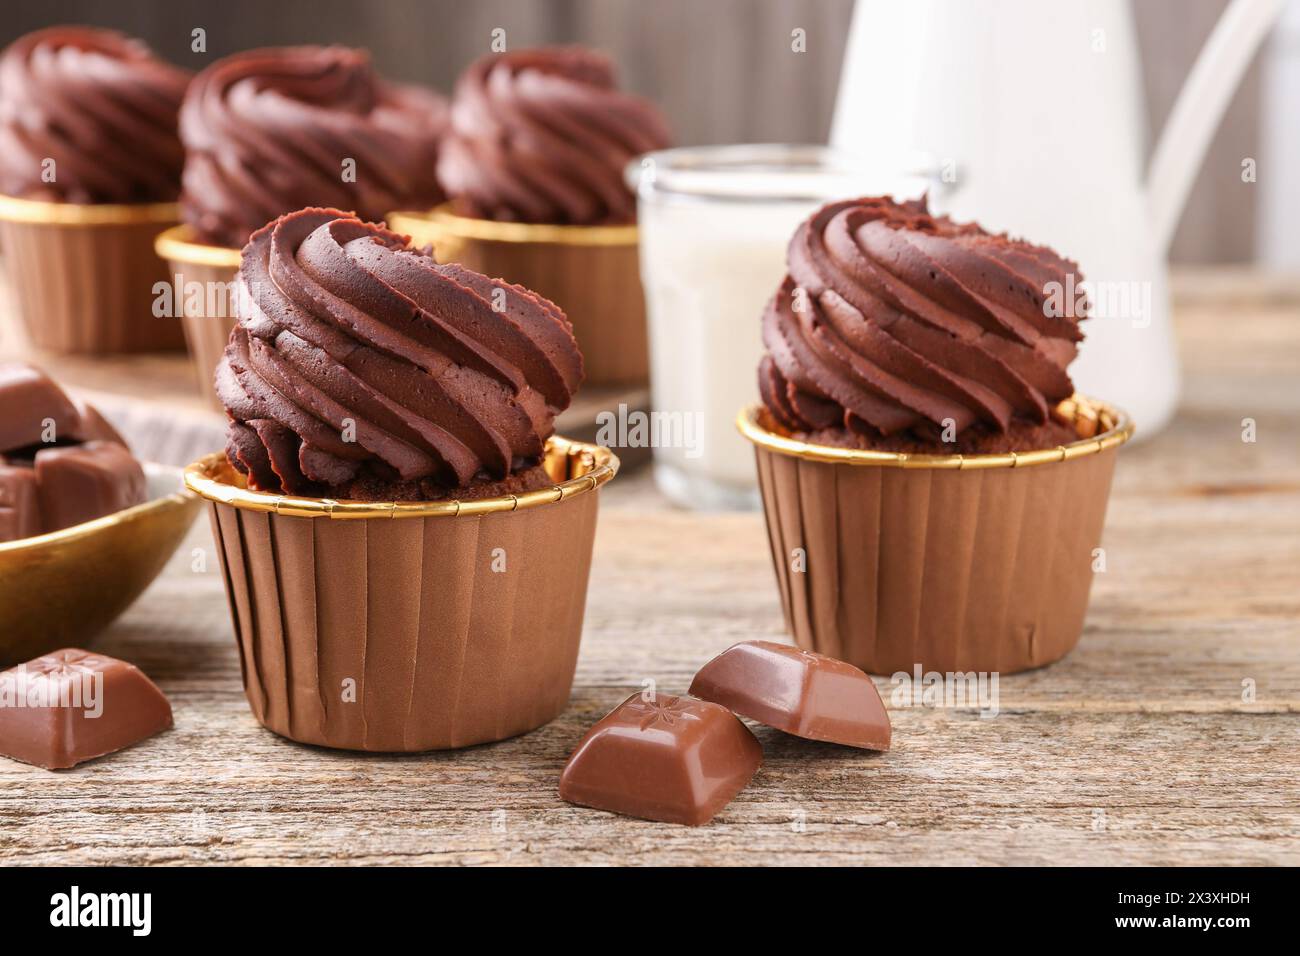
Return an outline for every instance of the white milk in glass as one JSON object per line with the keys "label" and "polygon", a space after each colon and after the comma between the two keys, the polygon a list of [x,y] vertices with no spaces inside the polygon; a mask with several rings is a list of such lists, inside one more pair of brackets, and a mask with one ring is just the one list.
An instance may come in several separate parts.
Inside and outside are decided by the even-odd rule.
{"label": "white milk in glass", "polygon": [[820,147],[753,146],[692,148],[654,154],[628,176],[638,180],[641,271],[647,302],[653,409],[660,421],[653,450],[656,483],[677,504],[702,509],[758,507],[753,448],[734,427],[738,411],[758,400],[757,369],[762,355],[761,322],[763,311],[784,277],[787,245],[797,225],[827,201],[873,193],[916,196],[925,188],[920,178],[855,172],[842,156]]}

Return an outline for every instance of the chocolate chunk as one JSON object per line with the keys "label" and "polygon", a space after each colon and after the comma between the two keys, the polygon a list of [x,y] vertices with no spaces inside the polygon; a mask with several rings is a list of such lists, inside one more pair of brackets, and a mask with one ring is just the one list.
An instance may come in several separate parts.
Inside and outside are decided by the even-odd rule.
{"label": "chocolate chunk", "polygon": [[171,727],[173,714],[166,698],[147,676],[128,662],[78,649],[62,649],[0,673],[0,755],[48,769],[62,769],[122,749]]}
{"label": "chocolate chunk", "polygon": [[143,469],[130,455],[120,434],[90,404],[72,399],[42,371],[26,363],[0,362],[0,541],[8,541],[66,528],[145,501],[147,495]]}
{"label": "chocolate chunk", "polygon": [[72,526],[143,502],[146,497],[145,477],[141,466],[123,446],[108,441],[92,441],[83,445],[43,448],[35,455],[35,467],[44,531],[49,532]]}
{"label": "chocolate chunk", "polygon": [[696,674],[689,691],[694,696],[723,705],[735,713],[799,737],[874,750],[889,750],[892,724],[871,678],[856,667],[831,657],[772,642],[750,641],[736,644],[709,662]]}
{"label": "chocolate chunk", "polygon": [[109,441],[126,447],[126,443],[119,432],[101,415],[96,408],[79,399],[72,399],[79,413],[79,424],[73,438],[82,442],[97,440]]}
{"label": "chocolate chunk", "polygon": [[0,458],[0,542],[8,541],[41,534],[41,518],[34,468],[20,464],[6,464]]}
{"label": "chocolate chunk", "polygon": [[728,709],[708,702],[659,694],[652,703],[638,694],[628,698],[589,730],[572,754],[560,777],[560,797],[573,803],[647,819],[696,826],[707,822],[746,786],[762,762],[762,749],[751,732]]}
{"label": "chocolate chunk", "polygon": [[81,413],[61,388],[43,372],[26,363],[4,362],[0,364],[0,453],[42,443],[75,438],[82,425]]}

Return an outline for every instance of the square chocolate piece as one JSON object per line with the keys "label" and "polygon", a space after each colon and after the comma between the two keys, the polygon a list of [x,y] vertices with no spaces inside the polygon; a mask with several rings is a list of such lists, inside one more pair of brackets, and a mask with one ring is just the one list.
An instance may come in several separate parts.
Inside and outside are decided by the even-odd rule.
{"label": "square chocolate piece", "polygon": [[35,455],[35,466],[44,528],[47,532],[73,526],[139,504],[146,499],[146,481],[140,464],[124,447],[113,442],[97,440],[81,445],[43,448]]}
{"label": "square chocolate piece", "polygon": [[147,676],[128,662],[78,649],[62,649],[0,673],[0,755],[48,769],[62,769],[127,747],[172,726],[172,711],[166,698]]}
{"label": "square chocolate piece", "polygon": [[721,704],[735,713],[796,736],[873,750],[889,750],[892,735],[889,717],[872,679],[860,669],[831,657],[768,641],[750,641],[736,644],[709,662],[696,674],[689,691],[694,696]]}
{"label": "square chocolate piece", "polygon": [[762,762],[761,746],[753,735],[727,708],[703,701],[660,694],[651,702],[636,693],[590,728],[573,753],[560,776],[560,796],[568,802],[651,820],[695,826],[706,823],[746,786]]}
{"label": "square chocolate piece", "polygon": [[0,453],[11,451],[49,441],[77,439],[82,423],[81,414],[69,397],[42,371],[25,363],[0,361]]}
{"label": "square chocolate piece", "polygon": [[10,465],[0,458],[0,543],[41,534],[42,525],[35,472],[33,468],[25,465]]}

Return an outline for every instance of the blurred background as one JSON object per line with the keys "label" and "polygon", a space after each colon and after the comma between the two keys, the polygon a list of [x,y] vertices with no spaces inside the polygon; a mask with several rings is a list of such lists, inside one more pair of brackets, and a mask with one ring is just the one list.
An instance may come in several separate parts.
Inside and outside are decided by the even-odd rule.
{"label": "blurred background", "polygon": [[[448,93],[462,67],[487,51],[493,28],[505,28],[510,47],[573,42],[597,46],[614,56],[626,87],[654,98],[665,110],[681,145],[739,142],[826,142],[853,4],[852,0],[557,0],[386,0],[364,4],[350,0],[227,0],[218,5],[190,0],[48,0],[40,3],[8,4],[0,28],[0,45],[43,25],[77,22],[114,27],[144,39],[162,55],[192,70],[240,49],[277,44],[339,43],[370,48],[382,73],[396,79],[425,83]],[[1269,175],[1272,170],[1300,170],[1300,0],[1293,1],[1242,82],[1207,154],[1172,247],[1173,263],[1249,263],[1271,268],[1300,268],[1300,176]],[[1161,126],[1198,50],[1227,0],[1133,0],[1147,100],[1149,142]],[[762,49],[786,52],[794,27],[806,30],[808,55],[762,57]],[[1243,184],[1240,165],[1246,156],[1258,160],[1258,183]],[[190,52],[190,33],[197,26],[207,30],[207,52]]]}

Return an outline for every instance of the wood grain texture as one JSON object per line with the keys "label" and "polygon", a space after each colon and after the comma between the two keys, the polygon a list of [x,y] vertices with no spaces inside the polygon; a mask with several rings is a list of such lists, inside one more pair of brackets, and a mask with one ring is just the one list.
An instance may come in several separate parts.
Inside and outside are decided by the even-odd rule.
{"label": "wood grain texture", "polygon": [[[156,679],[175,705],[176,729],[138,747],[67,772],[51,773],[0,759],[0,859],[9,864],[58,863],[857,864],[1189,864],[1300,863],[1300,325],[1290,293],[1252,297],[1259,283],[1249,276],[1198,284],[1198,295],[1176,302],[1187,375],[1183,409],[1166,433],[1122,451],[1105,536],[1107,571],[1099,575],[1079,648],[1058,665],[1000,680],[999,714],[987,719],[972,708],[892,708],[895,748],[882,756],[805,742],[757,727],[767,760],[754,781],[711,825],[698,829],[652,824],[564,805],[555,792],[562,762],[588,726],[649,678],[664,692],[682,693],[698,665],[736,640],[784,637],[760,515],[691,515],[667,508],[644,471],[623,475],[604,490],[578,680],[566,713],[533,735],[466,751],[401,757],[335,753],[285,742],[256,725],[243,698],[225,599],[207,526],[200,523],[164,575],[97,647],[135,662]],[[1259,441],[1241,442],[1241,419],[1255,418]],[[196,547],[208,559],[205,571],[192,570]]]}

